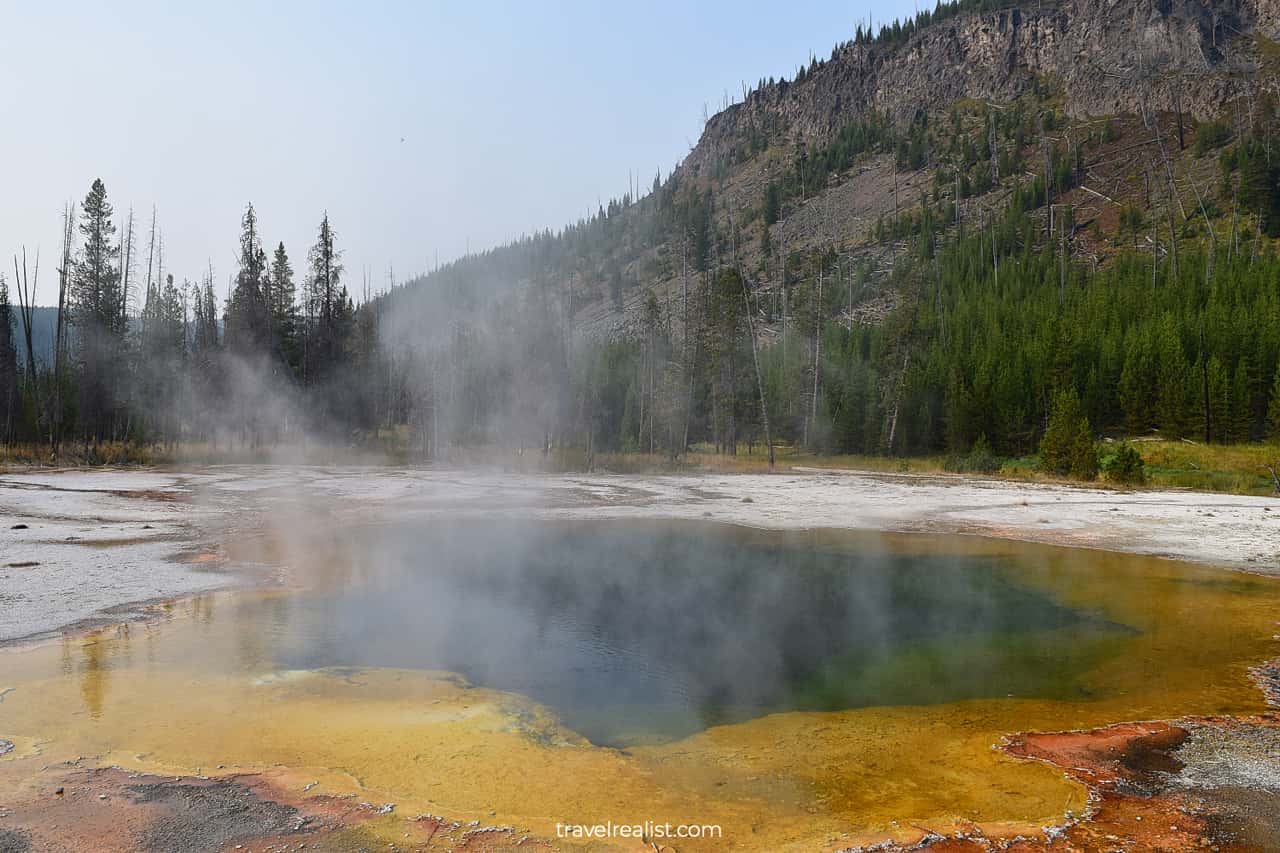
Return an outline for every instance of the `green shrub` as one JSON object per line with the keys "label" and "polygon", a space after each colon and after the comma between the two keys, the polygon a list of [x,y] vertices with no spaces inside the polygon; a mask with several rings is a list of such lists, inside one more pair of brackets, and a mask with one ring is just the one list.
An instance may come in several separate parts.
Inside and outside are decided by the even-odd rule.
{"label": "green shrub", "polygon": [[1230,140],[1231,134],[1231,125],[1225,120],[1218,120],[1201,124],[1196,130],[1194,140],[1194,149],[1196,156],[1203,156],[1209,151],[1220,147]]}
{"label": "green shrub", "polygon": [[1112,483],[1138,485],[1146,482],[1144,460],[1133,445],[1127,442],[1121,442],[1108,449],[1101,460],[1100,467],[1105,478]]}
{"label": "green shrub", "polygon": [[987,440],[985,434],[981,434],[967,454],[951,453],[944,461],[944,470],[954,473],[996,474],[1002,469],[1002,460],[993,453]]}

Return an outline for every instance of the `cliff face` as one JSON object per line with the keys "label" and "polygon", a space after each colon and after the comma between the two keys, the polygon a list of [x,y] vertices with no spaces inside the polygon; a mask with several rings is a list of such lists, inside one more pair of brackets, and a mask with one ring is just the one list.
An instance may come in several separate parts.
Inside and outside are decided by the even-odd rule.
{"label": "cliff face", "polygon": [[966,13],[926,26],[903,45],[846,45],[802,81],[781,83],[752,92],[748,99],[712,117],[682,168],[692,175],[704,174],[730,153],[749,126],[782,128],[791,140],[822,141],[855,117],[873,110],[887,112],[904,124],[915,114],[967,98],[1008,102],[1024,93],[1038,76],[1063,92],[1063,109],[1071,117],[1138,113],[1143,109],[1171,112],[1178,108],[1200,120],[1220,115],[1231,100],[1262,83],[1251,55],[1254,32],[1272,39],[1280,35],[1280,0],[1067,0],[995,11]]}

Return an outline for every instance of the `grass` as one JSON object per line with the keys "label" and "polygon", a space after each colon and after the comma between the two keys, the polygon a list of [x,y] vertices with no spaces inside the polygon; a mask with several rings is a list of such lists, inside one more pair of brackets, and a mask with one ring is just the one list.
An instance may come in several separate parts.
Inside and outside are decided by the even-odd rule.
{"label": "grass", "polygon": [[413,463],[412,454],[401,450],[383,447],[381,443],[359,448],[337,447],[318,443],[304,444],[250,446],[188,442],[173,444],[112,441],[94,443],[64,442],[55,455],[48,444],[0,444],[0,467],[145,467],[170,465],[267,464],[338,464],[401,465]]}
{"label": "grass", "polygon": [[90,466],[151,466],[171,461],[159,445],[139,444],[128,442],[105,442],[92,445],[80,443],[65,443],[55,455],[48,444],[0,444],[0,465],[19,466],[52,466],[67,467]]}
{"label": "grass", "polygon": [[1178,488],[1239,494],[1268,495],[1275,493],[1276,485],[1266,467],[1268,463],[1280,470],[1280,446],[1272,444],[1207,445],[1176,441],[1141,441],[1135,443],[1145,462],[1147,475],[1151,486],[1157,488]]}
{"label": "grass", "polygon": [[[401,466],[426,462],[390,436],[381,436],[376,445],[363,449],[341,448],[315,444],[307,446],[248,448],[187,444],[173,446],[112,442],[95,444],[65,443],[55,457],[47,445],[18,444],[0,447],[0,466],[147,466],[185,464],[335,464],[350,463]],[[1140,440],[1133,443],[1144,458],[1148,489],[1178,489],[1249,495],[1275,495],[1276,485],[1266,466],[1271,463],[1280,472],[1280,444],[1207,445],[1182,441]],[[624,453],[597,453],[592,461],[592,471],[626,474],[659,473],[769,473],[766,449],[741,447],[737,455],[716,454],[711,445],[696,445],[682,459],[674,461],[664,454]],[[853,455],[821,455],[796,446],[775,447],[775,471],[803,467],[900,474],[935,475],[947,473],[945,456],[890,457]],[[554,449],[544,454],[539,448],[464,447],[452,449],[444,463],[453,466],[490,466],[521,472],[581,472],[588,468],[586,451],[573,448]],[[988,476],[1003,480],[1034,482],[1071,482],[1042,473],[1034,456],[1001,459],[1000,471]],[[1099,481],[1089,484],[1106,487],[1110,484]]]}
{"label": "grass", "polygon": [[[829,468],[889,473],[935,474],[943,472],[944,456],[926,456],[905,458],[861,455],[823,455],[804,448],[789,446],[775,446],[775,466],[779,469],[798,467]],[[697,469],[718,472],[762,473],[768,471],[767,450],[757,445],[748,452],[740,449],[737,456],[717,455],[711,445],[695,445],[686,457],[688,466]]]}
{"label": "grass", "polygon": [[[1143,489],[1178,489],[1248,495],[1273,495],[1277,487],[1266,467],[1269,462],[1280,471],[1280,445],[1264,444],[1203,445],[1180,441],[1141,440],[1134,443],[1144,459],[1147,482]],[[710,446],[696,446],[680,463],[672,464],[666,457],[643,454],[612,454],[596,456],[595,470],[619,473],[641,473],[665,471],[732,473],[765,473],[769,470],[765,451],[758,447],[735,456],[717,455]],[[807,467],[905,474],[933,475],[946,473],[944,456],[893,457],[848,455],[822,455],[797,447],[776,447],[776,470]],[[1080,483],[1041,472],[1036,456],[1003,458],[999,472],[985,476],[1008,481]],[[1087,484],[1106,488],[1113,485],[1099,479]],[[585,457],[576,465],[561,470],[583,470]]]}

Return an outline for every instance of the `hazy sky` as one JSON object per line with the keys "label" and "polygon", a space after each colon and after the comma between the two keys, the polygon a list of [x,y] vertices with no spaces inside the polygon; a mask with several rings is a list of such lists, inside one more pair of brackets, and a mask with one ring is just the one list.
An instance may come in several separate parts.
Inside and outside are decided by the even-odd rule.
{"label": "hazy sky", "polygon": [[915,11],[901,0],[753,5],[732,0],[695,2],[497,3],[58,3],[0,0],[0,259],[8,270],[22,245],[43,255],[41,302],[51,298],[63,202],[82,199],[94,177],[103,178],[121,223],[130,205],[144,230],[155,205],[164,237],[166,266],[178,278],[198,279],[211,261],[220,292],[233,271],[240,215],[252,200],[269,247],[282,239],[300,273],[322,214],[327,208],[346,259],[349,286],[358,294],[362,269],[369,268],[376,288],[385,285],[390,264],[400,279],[447,259],[547,226],[558,227],[628,189],[628,171],[637,171],[646,188],[657,171],[669,172],[701,132],[703,105],[714,113],[725,96],[763,77],[789,75],[812,52],[824,56],[870,13],[878,21]]}

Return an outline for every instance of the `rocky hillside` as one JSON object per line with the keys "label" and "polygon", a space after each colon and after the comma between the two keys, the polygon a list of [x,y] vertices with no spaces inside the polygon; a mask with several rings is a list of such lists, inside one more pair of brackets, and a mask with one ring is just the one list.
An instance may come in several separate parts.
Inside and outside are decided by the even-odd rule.
{"label": "rocky hillside", "polygon": [[711,118],[702,137],[682,167],[696,174],[712,172],[755,127],[778,127],[797,141],[826,141],[854,116],[886,111],[902,124],[965,99],[1008,103],[1031,91],[1038,79],[1049,79],[1062,95],[1062,109],[1070,118],[1139,113],[1143,106],[1158,113],[1183,111],[1201,121],[1217,117],[1228,102],[1257,89],[1260,62],[1246,35],[1280,38],[1280,0],[1228,0],[1222,3],[1193,0],[1070,0],[1062,2],[1011,5],[997,10],[962,13],[925,26],[904,44],[845,43],[800,82],[785,81],[754,90],[747,98]]}
{"label": "rocky hillside", "polygon": [[[1061,236],[1065,251],[1100,265],[1122,248],[1139,248],[1136,222],[1176,216],[1183,225],[1202,218],[1223,232],[1252,227],[1229,176],[1220,175],[1219,149],[1253,122],[1266,95],[1280,90],[1280,0],[1074,0],[1017,4],[995,9],[980,0],[963,1],[874,35],[860,31],[836,46],[827,60],[812,60],[790,80],[766,81],[708,121],[698,144],[666,180],[640,199],[620,198],[591,219],[459,261],[392,295],[401,304],[429,303],[430,310],[396,312],[410,334],[429,334],[418,318],[462,310],[473,314],[513,292],[539,291],[559,302],[578,336],[626,335],[644,314],[677,301],[700,273],[736,260],[765,299],[795,279],[818,272],[866,279],[842,312],[846,322],[878,321],[897,301],[888,279],[900,251],[903,216],[948,216],[956,226],[996,215],[1018,187],[1040,180],[1051,196],[1040,217],[1069,210],[1071,227]],[[759,330],[768,336],[777,312],[766,308]]]}

